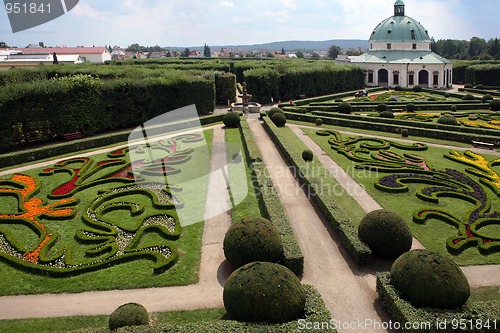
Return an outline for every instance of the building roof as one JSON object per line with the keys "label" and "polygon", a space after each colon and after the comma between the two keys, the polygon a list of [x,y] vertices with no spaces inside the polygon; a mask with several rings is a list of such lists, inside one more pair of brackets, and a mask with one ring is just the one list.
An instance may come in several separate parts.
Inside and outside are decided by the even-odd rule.
{"label": "building roof", "polygon": [[405,15],[405,3],[401,0],[397,0],[394,6],[394,15],[386,19],[377,25],[373,31],[369,39],[369,43],[381,43],[404,42],[419,43],[423,42],[430,43],[431,41],[428,31],[417,20]]}
{"label": "building roof", "polygon": [[23,52],[23,54],[44,54],[49,53],[53,54],[54,52],[58,55],[69,54],[77,54],[81,55],[88,54],[102,54],[108,50],[106,47],[57,47],[53,48],[19,48],[15,49]]}
{"label": "building roof", "polygon": [[406,50],[408,51],[390,50],[382,50],[378,51],[370,51],[360,56],[354,57],[350,57],[352,63],[396,64],[419,64],[423,65],[428,64],[449,64],[452,62],[438,55],[431,51],[414,51]]}

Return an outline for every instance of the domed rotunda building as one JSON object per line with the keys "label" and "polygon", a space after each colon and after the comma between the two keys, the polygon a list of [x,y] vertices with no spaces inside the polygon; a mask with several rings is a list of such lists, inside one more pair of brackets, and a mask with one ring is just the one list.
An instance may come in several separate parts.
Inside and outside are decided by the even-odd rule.
{"label": "domed rotunda building", "polygon": [[417,85],[424,87],[446,89],[452,87],[452,62],[431,51],[431,39],[427,30],[416,20],[405,14],[405,3],[401,0],[397,0],[394,6],[394,15],[388,18],[377,25],[371,34],[369,41],[369,51],[360,56],[349,57],[349,61],[365,69],[367,86],[410,87]]}

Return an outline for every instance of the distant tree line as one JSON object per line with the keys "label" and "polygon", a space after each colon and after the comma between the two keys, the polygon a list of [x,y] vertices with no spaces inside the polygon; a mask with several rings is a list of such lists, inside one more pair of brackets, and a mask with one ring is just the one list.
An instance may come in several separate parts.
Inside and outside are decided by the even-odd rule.
{"label": "distant tree line", "polygon": [[462,40],[456,40],[448,39],[435,41],[433,38],[431,45],[432,51],[448,59],[467,60],[500,60],[500,42],[498,38],[493,38],[488,41],[478,37],[473,37],[470,41]]}

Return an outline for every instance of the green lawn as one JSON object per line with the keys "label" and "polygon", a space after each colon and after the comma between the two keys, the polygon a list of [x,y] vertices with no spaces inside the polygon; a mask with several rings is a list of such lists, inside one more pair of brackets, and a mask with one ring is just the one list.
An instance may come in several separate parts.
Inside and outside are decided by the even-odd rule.
{"label": "green lawn", "polygon": [[[432,203],[420,200],[416,196],[417,191],[423,185],[411,184],[409,192],[396,194],[383,192],[376,189],[374,185],[378,178],[392,174],[356,169],[356,163],[333,150],[328,142],[328,137],[317,136],[314,129],[305,128],[304,132],[319,144],[343,169],[348,171],[353,176],[384,208],[398,212],[406,221],[412,221],[413,213],[418,210],[425,209],[444,209],[455,216],[462,217],[467,215],[475,206],[462,200],[450,198],[440,198],[439,203]],[[500,264],[500,252],[484,255],[478,252],[477,248],[469,248],[458,255],[450,255],[446,248],[446,242],[448,238],[457,234],[456,228],[437,219],[431,219],[425,225],[409,222],[410,227],[415,237],[424,244],[426,248],[440,252],[452,258],[461,265],[482,264]],[[432,168],[441,170],[449,168],[465,172],[465,165],[449,160],[442,156],[449,153],[448,149],[430,147],[425,151],[413,152],[429,161]],[[500,204],[498,198],[490,189],[483,186],[491,201],[491,211],[500,211]],[[492,237],[500,237],[500,230],[494,225],[487,228]],[[392,147],[391,151],[401,155],[409,152]],[[491,161],[499,156],[484,156]]]}

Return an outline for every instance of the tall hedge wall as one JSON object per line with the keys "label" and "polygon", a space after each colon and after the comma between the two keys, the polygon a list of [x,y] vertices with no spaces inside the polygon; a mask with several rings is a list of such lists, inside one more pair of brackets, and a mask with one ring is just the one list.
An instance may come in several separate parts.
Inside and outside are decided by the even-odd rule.
{"label": "tall hedge wall", "polygon": [[79,75],[48,80],[41,80],[29,83],[19,83],[7,85],[0,90],[0,133],[0,152],[34,144],[53,141],[62,138],[64,134],[80,131],[86,136],[105,131],[133,127],[164,113],[187,105],[196,104],[199,114],[207,114],[214,110],[215,92],[214,82],[188,74],[177,73],[169,77],[136,79],[120,79],[103,81],[89,75]]}
{"label": "tall hedge wall", "polygon": [[363,70],[357,67],[349,66],[336,66],[324,63],[310,64],[304,62],[301,66],[278,66],[277,70],[273,68],[261,68],[248,70],[244,72],[245,80],[247,84],[249,92],[253,94],[253,100],[262,103],[269,103],[272,97],[276,100],[286,100],[298,98],[304,95],[309,96],[317,96],[331,94],[339,92],[359,89],[365,86],[365,76]]}
{"label": "tall hedge wall", "polygon": [[479,84],[490,86],[495,86],[500,85],[500,64],[495,65],[491,64],[484,65],[476,65],[468,67],[465,74],[466,78],[466,82],[474,85]]}

